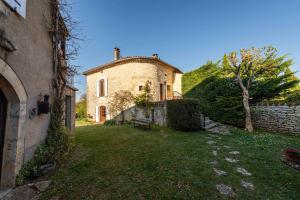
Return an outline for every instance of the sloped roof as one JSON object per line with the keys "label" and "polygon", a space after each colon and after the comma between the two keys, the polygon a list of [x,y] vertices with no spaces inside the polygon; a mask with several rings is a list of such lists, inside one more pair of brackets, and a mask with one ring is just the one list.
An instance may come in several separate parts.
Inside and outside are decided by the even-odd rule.
{"label": "sloped roof", "polygon": [[124,57],[119,59],[102,65],[97,67],[95,67],[83,72],[83,75],[87,75],[98,72],[99,71],[122,64],[133,62],[148,63],[158,63],[171,68],[177,73],[179,73],[183,74],[183,72],[179,69],[164,61],[158,58],[153,57],[139,56],[130,56],[128,57]]}

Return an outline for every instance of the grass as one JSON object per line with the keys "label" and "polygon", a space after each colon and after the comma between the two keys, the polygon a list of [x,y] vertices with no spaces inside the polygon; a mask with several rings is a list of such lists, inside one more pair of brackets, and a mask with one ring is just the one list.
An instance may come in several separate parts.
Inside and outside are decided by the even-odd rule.
{"label": "grass", "polygon": [[86,119],[82,119],[80,120],[76,120],[75,122],[75,126],[78,127],[82,126],[95,125],[96,123],[97,122],[90,121]]}
{"label": "grass", "polygon": [[[219,169],[227,171],[229,175],[222,177],[216,176],[209,162],[216,159],[212,154],[213,147],[207,144],[209,134],[205,132],[188,133],[178,132],[165,128],[155,128],[150,131],[144,131],[127,126],[105,126],[95,125],[77,127],[76,138],[77,147],[70,159],[53,177],[53,183],[47,191],[43,194],[42,199],[49,199],[56,196],[71,200],[82,199],[223,199],[215,188],[216,184],[223,183],[232,186],[236,193],[236,199],[300,199],[300,173],[280,162],[282,148],[295,147],[300,148],[300,138],[296,136],[265,133],[258,133],[250,134],[239,130],[230,136],[222,136],[222,140],[216,140],[221,149],[218,153]],[[250,191],[240,187],[241,176],[234,169],[238,166],[242,166],[254,175],[243,180],[252,182],[255,186],[255,191]],[[228,163],[224,159],[232,149],[240,151],[241,155],[235,157],[241,161],[237,164]],[[231,149],[224,149],[223,145],[231,146]]]}

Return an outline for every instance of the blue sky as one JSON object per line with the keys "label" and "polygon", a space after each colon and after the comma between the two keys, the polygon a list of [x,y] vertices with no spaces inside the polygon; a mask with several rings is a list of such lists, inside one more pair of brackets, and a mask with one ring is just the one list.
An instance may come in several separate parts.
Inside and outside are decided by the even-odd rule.
{"label": "blue sky", "polygon": [[[82,66],[80,72],[113,60],[113,47],[120,47],[122,56],[133,56],[138,55],[149,56],[157,52],[162,59],[186,72],[197,68],[209,60],[220,60],[225,53],[243,48],[271,45],[279,49],[281,54],[288,54],[294,61],[293,71],[300,71],[300,0],[294,0],[178,0],[73,0],[73,13],[74,19],[80,22],[80,28],[85,38],[81,45],[80,55],[74,63]],[[85,77],[81,75],[76,77],[75,85],[79,90],[78,97],[85,92]],[[300,73],[296,74],[300,77]]]}

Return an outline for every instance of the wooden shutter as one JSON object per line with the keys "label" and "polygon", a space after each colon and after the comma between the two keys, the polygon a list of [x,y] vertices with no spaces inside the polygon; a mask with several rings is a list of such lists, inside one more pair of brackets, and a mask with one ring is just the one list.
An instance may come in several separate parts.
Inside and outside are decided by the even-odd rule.
{"label": "wooden shutter", "polygon": [[99,106],[96,106],[95,115],[95,121],[98,122],[99,122]]}
{"label": "wooden shutter", "polygon": [[105,95],[105,83],[104,79],[101,79],[100,82],[100,97],[106,96]]}

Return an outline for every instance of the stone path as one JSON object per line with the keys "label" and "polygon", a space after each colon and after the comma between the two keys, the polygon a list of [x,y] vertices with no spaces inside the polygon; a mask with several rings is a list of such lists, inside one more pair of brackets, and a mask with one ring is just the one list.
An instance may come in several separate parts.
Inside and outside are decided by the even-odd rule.
{"label": "stone path", "polygon": [[217,156],[217,151],[215,150],[212,152],[214,156]]}
{"label": "stone path", "polygon": [[236,170],[237,172],[245,176],[251,176],[252,174],[245,169],[240,167],[239,166]]}
{"label": "stone path", "polygon": [[244,181],[243,179],[241,182],[241,186],[245,188],[250,190],[254,190],[254,185],[252,183]]}
{"label": "stone path", "polygon": [[232,188],[231,187],[224,184],[218,184],[217,183],[216,188],[220,193],[221,194],[227,197],[234,197],[236,195]]}
{"label": "stone path", "polygon": [[[216,134],[208,134],[207,140],[208,138],[207,144],[211,145],[212,151],[212,155],[216,158],[218,159],[218,152],[222,149],[229,151],[228,154],[230,156],[225,156],[224,160],[231,164],[233,168],[235,168],[236,173],[240,174],[241,175],[241,179],[240,186],[250,191],[256,190],[255,189],[255,187],[253,183],[247,181],[242,179],[242,177],[248,177],[253,175],[245,169],[238,165],[239,161],[238,156],[239,158],[240,152],[236,150],[233,150],[231,146],[223,145],[222,147],[218,146],[219,141],[223,138]],[[232,187],[233,186],[222,184],[224,183],[221,183],[216,185],[216,189],[220,192],[219,193],[225,197],[234,197],[237,195]],[[210,163],[215,174],[220,177],[230,175],[229,173],[221,169],[220,168],[218,160],[214,160],[210,162]]]}
{"label": "stone path", "polygon": [[212,120],[207,117],[205,117],[205,127],[204,125],[205,130],[206,130],[213,133],[217,133],[223,135],[229,135],[231,134],[230,131],[231,128],[229,126],[216,122]]}
{"label": "stone path", "polygon": [[239,155],[241,153],[238,151],[232,151],[228,153],[234,155]]}
{"label": "stone path", "polygon": [[218,176],[222,176],[227,174],[227,172],[220,170],[219,170],[215,168],[213,168],[213,169]]}
{"label": "stone path", "polygon": [[238,160],[231,158],[226,157],[225,160],[228,162],[233,163],[237,163],[238,161]]}
{"label": "stone path", "polygon": [[211,145],[216,143],[216,142],[212,140],[208,140],[210,141],[207,141],[207,144]]}
{"label": "stone path", "polygon": [[1,200],[38,200],[41,193],[47,189],[51,182],[49,181],[42,181],[38,182],[20,186],[12,190],[4,196]]}

